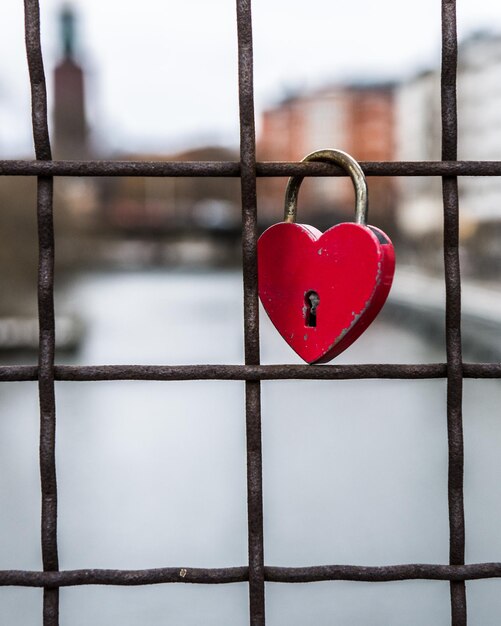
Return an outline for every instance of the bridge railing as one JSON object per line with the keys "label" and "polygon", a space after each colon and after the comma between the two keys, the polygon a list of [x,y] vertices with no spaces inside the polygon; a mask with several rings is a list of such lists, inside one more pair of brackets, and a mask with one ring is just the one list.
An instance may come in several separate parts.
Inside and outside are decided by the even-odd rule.
{"label": "bridge railing", "polygon": [[[263,176],[340,176],[344,173],[334,166],[318,163],[256,163],[254,116],[251,0],[236,0],[238,33],[240,124],[240,162],[180,162],[52,161],[47,119],[47,102],[41,45],[38,0],[25,0],[26,43],[32,92],[33,126],[36,161],[0,161],[0,175],[35,176],[39,179],[37,201],[39,257],[38,289],[39,309],[39,366],[1,366],[0,381],[38,380],[40,403],[40,455],[42,506],[42,543],[43,571],[0,570],[0,584],[44,588],[43,626],[56,626],[59,622],[59,587],[77,585],[140,585],[178,582],[204,584],[249,582],[249,620],[253,626],[265,624],[265,581],[292,583],[334,580],[367,581],[388,581],[422,579],[450,581],[452,625],[467,624],[465,581],[501,576],[501,563],[464,564],[465,532],[463,498],[463,462],[462,392],[463,378],[501,378],[501,363],[463,363],[461,345],[461,284],[458,251],[458,175],[501,176],[501,162],[457,162],[456,67],[457,63],[456,0],[442,0],[442,162],[366,162],[361,164],[367,176],[441,176],[443,183],[447,363],[435,364],[387,364],[308,366],[260,365],[256,255],[257,229],[256,178]],[[140,571],[95,569],[68,571],[59,570],[57,534],[57,490],[55,456],[55,381],[143,380],[245,380],[247,437],[248,540],[249,560],[240,567],[209,569],[170,566]],[[53,178],[59,176],[197,176],[239,177],[241,182],[245,350],[245,362],[239,365],[169,366],[57,366],[54,356],[54,273]],[[447,564],[410,564],[369,567],[350,565],[327,565],[295,568],[264,565],[260,381],[276,379],[359,379],[386,378],[404,379],[447,378],[447,419],[448,423],[450,558]]]}

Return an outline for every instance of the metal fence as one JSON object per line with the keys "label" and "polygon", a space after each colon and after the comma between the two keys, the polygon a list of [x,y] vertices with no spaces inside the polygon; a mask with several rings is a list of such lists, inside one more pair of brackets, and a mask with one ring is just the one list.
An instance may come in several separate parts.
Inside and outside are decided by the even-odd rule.
{"label": "metal fence", "polygon": [[[450,581],[452,625],[463,626],[467,621],[465,581],[501,576],[501,563],[464,564],[465,533],[463,496],[462,378],[501,378],[501,363],[463,363],[461,347],[460,273],[458,253],[458,176],[501,176],[501,162],[457,162],[456,67],[457,63],[456,0],[442,0],[442,162],[362,162],[362,168],[368,176],[442,176],[443,182],[447,362],[435,364],[388,364],[315,366],[299,365],[260,365],[256,257],[256,176],[341,176],[346,174],[336,166],[318,163],[256,163],[255,150],[251,0],[236,0],[238,31],[240,126],[240,162],[180,162],[52,161],[48,129],[46,91],[41,47],[38,0],[24,0],[26,45],[32,94],[33,126],[36,161],[0,160],[0,175],[38,176],[37,208],[39,243],[38,293],[40,337],[38,366],[1,366],[0,381],[38,381],[40,404],[40,457],[42,504],[41,523],[43,571],[0,570],[0,586],[44,587],[43,626],[56,626],[59,622],[59,587],[79,585],[141,585],[165,583],[218,584],[247,581],[249,586],[249,620],[253,626],[265,624],[265,582],[298,583],[341,580],[378,582],[417,579]],[[57,536],[57,490],[55,460],[55,406],[54,381],[169,380],[244,380],[246,396],[248,519],[248,566],[210,569],[179,567],[143,570],[59,570]],[[210,176],[237,177],[241,178],[245,347],[245,365],[155,366],[64,366],[55,364],[54,290],[53,178],[57,176]],[[448,564],[409,564],[372,567],[337,565],[302,567],[277,567],[264,564],[260,391],[260,380],[297,379],[333,380],[372,378],[414,379],[447,378],[447,405],[449,472],[448,490],[450,535],[450,560]]]}

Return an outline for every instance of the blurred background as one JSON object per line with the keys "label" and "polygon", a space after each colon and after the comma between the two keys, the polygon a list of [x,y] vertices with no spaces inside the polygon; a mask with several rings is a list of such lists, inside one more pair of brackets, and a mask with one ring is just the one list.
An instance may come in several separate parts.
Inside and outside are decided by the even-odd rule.
{"label": "blurred background", "polygon": [[[60,565],[62,569],[241,565],[247,563],[244,386],[242,382],[57,383]],[[240,191],[238,178],[63,178],[55,179],[57,362],[85,364],[140,363],[151,364],[238,363],[243,362],[243,310],[240,247]],[[448,562],[446,381],[279,381],[263,383],[263,433],[266,561],[267,565],[437,563]],[[185,0],[181,3],[80,0],[44,0],[40,11],[54,159],[239,160],[237,43],[234,0]],[[253,0],[257,150],[258,160],[298,160],[318,148],[339,147],[361,161],[440,160],[440,3],[435,0],[343,3]],[[384,229],[396,244],[397,270],[390,299],[376,322],[336,363],[445,361],[441,179],[369,177],[370,223]],[[325,583],[310,585],[267,585],[268,624],[373,625],[450,623],[448,584],[412,580],[403,584]],[[35,382],[0,386],[0,569],[39,569],[38,396]],[[496,178],[460,179],[464,357],[471,361],[500,360],[501,182]],[[62,624],[247,624],[247,585],[175,586],[143,588],[77,588],[61,590]],[[501,160],[501,5],[493,0],[465,0],[458,6],[459,53],[458,96],[460,160]],[[0,185],[0,363],[35,363],[38,337],[36,298],[36,179],[1,176]],[[467,562],[501,561],[500,426],[496,419],[501,393],[497,380],[466,380],[464,393]],[[28,67],[25,59],[22,2],[2,0],[0,31],[0,159],[33,159]],[[323,229],[353,217],[353,192],[349,180],[321,178],[302,183],[299,219]],[[41,590],[1,588],[0,623],[41,624]],[[500,580],[467,583],[470,623],[498,624],[501,617]],[[281,220],[286,179],[258,180],[259,229]],[[299,363],[262,314],[261,347],[263,363]]]}

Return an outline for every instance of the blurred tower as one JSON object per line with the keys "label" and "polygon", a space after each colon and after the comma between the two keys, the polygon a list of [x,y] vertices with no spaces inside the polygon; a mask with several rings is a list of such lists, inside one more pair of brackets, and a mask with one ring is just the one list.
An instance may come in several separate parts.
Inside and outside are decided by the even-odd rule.
{"label": "blurred tower", "polygon": [[84,72],[75,59],[76,39],[76,16],[71,6],[64,6],[61,11],[59,18],[61,44],[63,57],[55,70],[55,96],[54,119],[55,143],[54,150],[56,159],[85,159],[89,156],[88,143],[88,132],[85,109]]}
{"label": "blurred tower", "polygon": [[[54,158],[64,160],[87,160],[93,152],[89,147],[89,137],[85,107],[84,72],[76,60],[76,41],[77,19],[71,6],[65,4],[59,15],[59,28],[62,59],[56,67],[54,75],[55,95],[54,118]],[[65,220],[66,235],[69,237],[72,232],[83,224],[94,223],[98,212],[100,190],[94,178],[71,178],[67,177],[60,180],[56,190],[56,202],[65,208],[60,211],[60,220]],[[64,230],[61,223],[59,229]]]}

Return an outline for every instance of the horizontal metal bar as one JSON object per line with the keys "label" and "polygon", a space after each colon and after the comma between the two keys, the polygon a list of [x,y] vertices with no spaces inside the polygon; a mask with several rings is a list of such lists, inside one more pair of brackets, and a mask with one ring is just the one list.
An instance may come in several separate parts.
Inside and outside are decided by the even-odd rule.
{"label": "horizontal metal bar", "polygon": [[244,582],[248,580],[248,567],[216,568],[212,569],[196,568],[173,567],[139,570],[88,569],[51,572],[14,570],[0,571],[0,586],[46,587],[51,588],[85,585],[108,585],[135,586],[178,582],[191,583],[214,584]]}
{"label": "horizontal metal bar", "polygon": [[501,563],[486,563],[462,565],[413,564],[372,567],[345,565],[336,565],[314,566],[301,568],[285,567],[265,567],[265,579],[269,582],[292,583],[302,583],[326,581],[384,582],[410,580],[432,580],[455,581],[474,580],[501,577]]}
{"label": "horizontal metal bar", "polygon": [[[99,381],[142,380],[151,381],[222,380],[283,380],[287,379],[306,380],[396,379],[428,379],[445,378],[447,374],[447,366],[444,362],[430,364],[376,364],[311,366],[305,365],[118,365],[55,365],[55,379],[59,381],[80,381],[84,382]],[[0,366],[0,382],[13,382],[34,381],[38,380],[38,368],[34,366]],[[501,363],[463,363],[463,378],[471,378],[496,379],[501,377]]]}
{"label": "horizontal metal bar", "polygon": [[337,365],[319,366],[297,365],[208,365],[162,366],[60,366],[56,366],[56,379],[61,380],[147,380],[194,380],[201,379],[224,380],[246,380],[251,381],[281,379],[320,379],[399,378],[434,378],[446,376],[446,366],[441,364],[421,365],[388,365]]}
{"label": "horizontal metal bar", "polygon": [[38,366],[8,365],[5,366],[0,366],[0,382],[15,382],[38,381]]}
{"label": "horizontal metal bar", "polygon": [[[0,160],[0,176],[73,176],[96,177],[111,176],[148,177],[240,177],[240,162],[224,161],[58,161],[16,160]],[[501,176],[501,161],[410,161],[376,162],[361,161],[360,165],[367,176],[491,176]],[[323,163],[278,162],[258,162],[256,166],[256,176],[261,177],[319,176],[347,176],[346,172],[338,166]]]}
{"label": "horizontal metal bar", "polygon": [[[55,571],[4,570],[0,571],[0,586],[39,587],[52,588],[87,585],[137,586],[168,583],[224,584],[248,581],[248,566],[225,568],[201,568],[177,567],[135,570],[93,569]],[[501,562],[460,565],[422,564],[411,564],[384,566],[327,565],[303,567],[286,567],[264,566],[266,582],[287,583],[304,583],[328,581],[381,582],[412,580],[430,580],[453,581],[476,580],[501,577]]]}
{"label": "horizontal metal bar", "polygon": [[240,162],[199,161],[176,162],[150,161],[53,161],[47,162],[32,160],[2,160],[0,164],[0,175],[25,176],[47,175],[56,176],[100,176],[159,177],[167,176],[182,177],[212,176],[221,177],[240,177]]}

